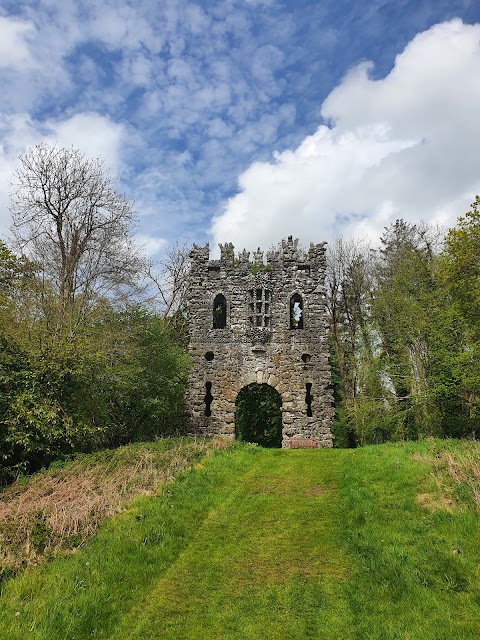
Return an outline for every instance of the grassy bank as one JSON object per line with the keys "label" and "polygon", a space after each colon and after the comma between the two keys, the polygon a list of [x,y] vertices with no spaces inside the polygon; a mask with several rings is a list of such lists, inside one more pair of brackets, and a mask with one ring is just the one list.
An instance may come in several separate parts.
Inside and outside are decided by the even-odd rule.
{"label": "grassy bank", "polygon": [[480,460],[479,444],[449,441],[368,447],[355,451],[342,483],[343,505],[346,525],[343,531],[342,541],[352,562],[352,571],[347,590],[354,623],[352,637],[373,640],[398,639],[425,640],[466,640],[480,637],[480,522],[474,481]]}
{"label": "grassy bank", "polygon": [[79,456],[71,461],[54,464],[48,469],[31,477],[21,478],[15,483],[0,492],[0,582],[29,566],[42,564],[65,552],[73,552],[85,543],[96,531],[101,521],[123,510],[124,506],[137,494],[152,495],[163,482],[170,481],[178,471],[184,470],[205,456],[208,451],[227,446],[226,441],[176,438],[165,438],[154,442],[141,443]]}
{"label": "grassy bank", "polygon": [[5,583],[0,600],[0,636],[11,639],[151,638],[172,639],[355,639],[469,639],[480,638],[480,542],[476,486],[479,450],[471,444],[433,443],[370,447],[358,450],[281,451],[242,446],[208,457],[163,486],[154,497],[137,496],[122,513],[102,523],[95,538],[72,556],[32,569]]}

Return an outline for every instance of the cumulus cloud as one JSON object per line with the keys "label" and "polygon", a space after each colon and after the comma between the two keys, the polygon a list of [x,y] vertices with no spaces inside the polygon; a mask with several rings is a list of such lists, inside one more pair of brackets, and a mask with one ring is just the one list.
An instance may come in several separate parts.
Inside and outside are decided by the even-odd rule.
{"label": "cumulus cloud", "polygon": [[237,248],[267,247],[287,235],[296,235],[305,242],[326,240],[339,232],[377,239],[386,225],[400,217],[410,221],[426,220],[451,225],[466,209],[480,187],[480,174],[478,170],[480,122],[480,25],[466,25],[457,19],[437,25],[415,37],[396,59],[393,70],[383,79],[373,80],[370,76],[372,63],[363,63],[353,69],[322,103],[321,114],[325,122],[295,149],[275,154],[272,161],[254,163],[239,177],[239,192],[227,201],[223,212],[213,220],[211,231],[215,242],[233,241]]}
{"label": "cumulus cloud", "polygon": [[123,125],[113,122],[108,118],[95,113],[80,113],[62,121],[49,121],[50,132],[49,136],[50,140],[64,147],[73,147],[90,157],[99,157],[105,161],[105,166],[117,173],[121,165],[120,157],[121,145],[125,142]]}
{"label": "cumulus cloud", "polygon": [[166,239],[148,235],[141,233],[135,234],[135,241],[137,245],[142,251],[144,255],[148,258],[158,255],[166,246]]}
{"label": "cumulus cloud", "polygon": [[16,69],[24,69],[30,67],[36,66],[29,50],[27,42],[28,36],[34,33],[35,29],[33,25],[27,21],[4,17],[0,16],[0,67]]}

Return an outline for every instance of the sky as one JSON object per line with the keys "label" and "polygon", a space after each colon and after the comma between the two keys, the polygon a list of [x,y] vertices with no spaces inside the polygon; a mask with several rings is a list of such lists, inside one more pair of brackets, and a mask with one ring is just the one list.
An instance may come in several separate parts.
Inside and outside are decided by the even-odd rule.
{"label": "sky", "polygon": [[471,0],[175,0],[0,0],[0,237],[10,238],[9,196],[22,153],[40,141],[77,148],[88,156],[103,158],[109,171],[118,178],[117,189],[134,200],[138,217],[137,240],[151,258],[172,244],[210,243],[213,256],[218,242],[233,242],[237,250],[269,247],[291,234],[305,245],[342,235],[377,241],[385,227],[399,218],[453,226],[480,191],[480,0]]}

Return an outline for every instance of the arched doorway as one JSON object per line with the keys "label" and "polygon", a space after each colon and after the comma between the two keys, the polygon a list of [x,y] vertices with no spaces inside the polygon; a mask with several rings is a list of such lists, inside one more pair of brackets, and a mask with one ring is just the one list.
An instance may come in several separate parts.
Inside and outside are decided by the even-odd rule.
{"label": "arched doorway", "polygon": [[238,440],[249,442],[254,442],[264,447],[277,448],[281,447],[282,441],[282,421],[281,408],[282,402],[280,394],[271,385],[253,383],[241,388],[236,400],[235,429],[235,435]]}

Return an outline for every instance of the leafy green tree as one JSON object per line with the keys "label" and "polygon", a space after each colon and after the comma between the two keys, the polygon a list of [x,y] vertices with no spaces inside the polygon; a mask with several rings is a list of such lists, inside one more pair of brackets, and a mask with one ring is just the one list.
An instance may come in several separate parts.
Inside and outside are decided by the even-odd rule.
{"label": "leafy green tree", "polygon": [[460,328],[457,376],[461,383],[463,404],[469,420],[469,434],[477,438],[480,431],[480,236],[480,197],[477,195],[469,211],[459,218],[457,226],[449,230],[446,237],[441,273],[453,308],[451,312],[456,318],[456,325]]}
{"label": "leafy green tree", "polygon": [[424,225],[417,226],[398,219],[394,224],[387,228],[381,239],[381,247],[376,253],[376,284],[375,299],[372,306],[373,320],[380,336],[385,370],[392,387],[395,418],[391,423],[392,437],[415,438],[424,431],[423,417],[430,412],[426,404],[428,383],[430,306],[435,294],[434,259],[432,230]]}
{"label": "leafy green tree", "polygon": [[471,210],[458,219],[458,223],[456,227],[449,230],[446,236],[444,256],[444,275],[453,299],[462,315],[476,337],[480,337],[480,197],[477,196],[471,206]]}
{"label": "leafy green tree", "polygon": [[[0,275],[3,284],[0,294],[0,455],[1,465],[0,482],[8,481],[19,473],[35,470],[57,458],[76,451],[84,451],[167,434],[180,430],[184,416],[183,401],[185,380],[189,362],[182,347],[173,341],[162,314],[155,314],[139,307],[117,310],[108,299],[97,297],[75,334],[60,340],[50,332],[45,315],[36,305],[39,299],[36,295],[37,279],[9,249],[3,246],[0,258]],[[48,290],[42,282],[43,290],[55,299],[56,291]]]}
{"label": "leafy green tree", "polygon": [[236,404],[236,435],[237,439],[258,444],[265,447],[280,447],[282,442],[282,435],[281,398],[277,391],[269,385],[252,383],[241,390],[238,396]]}
{"label": "leafy green tree", "polygon": [[140,307],[135,307],[117,315],[118,336],[130,337],[130,349],[125,349],[123,344],[119,345],[119,354],[116,362],[111,365],[109,382],[113,387],[108,406],[109,417],[115,427],[112,435],[114,442],[149,439],[162,435],[169,435],[181,431],[185,417],[184,396],[186,382],[190,361],[182,346],[172,339],[163,317],[154,314]]}
{"label": "leafy green tree", "polygon": [[330,327],[332,379],[336,410],[336,415],[333,427],[336,446],[356,446],[357,441],[365,445],[369,431],[365,429],[365,421],[360,409],[367,400],[373,399],[380,404],[385,392],[382,372],[379,366],[378,334],[372,324],[371,307],[374,294],[371,254],[367,245],[354,241],[348,241],[338,238],[329,252],[327,270],[327,307]]}

